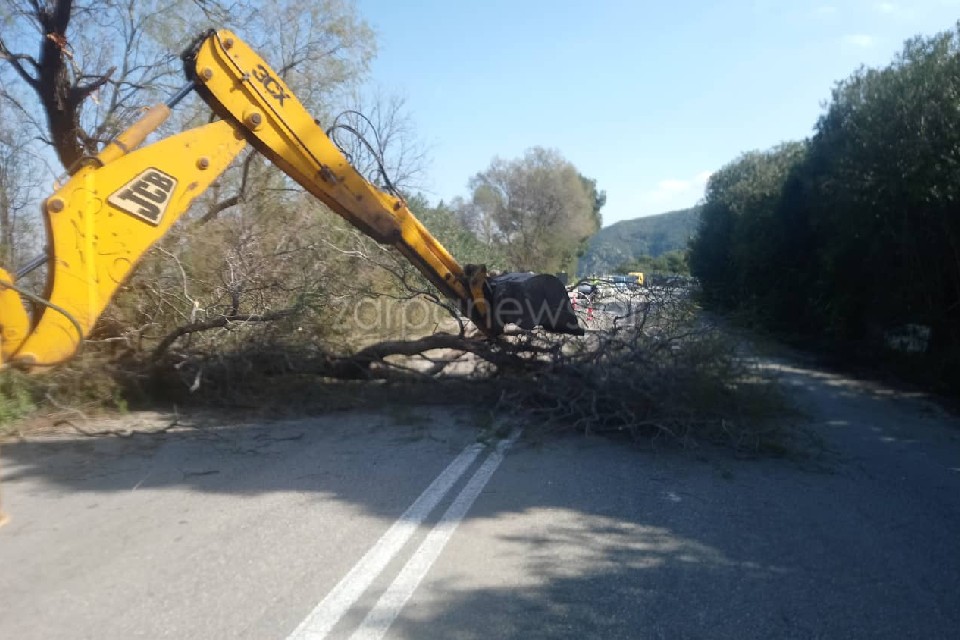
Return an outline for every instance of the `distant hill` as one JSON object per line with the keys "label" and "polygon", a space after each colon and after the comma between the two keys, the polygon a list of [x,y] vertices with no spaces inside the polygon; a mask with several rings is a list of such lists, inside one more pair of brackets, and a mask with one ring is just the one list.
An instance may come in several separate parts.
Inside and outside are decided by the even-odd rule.
{"label": "distant hill", "polygon": [[608,273],[625,262],[644,255],[656,257],[673,250],[685,249],[690,238],[695,232],[699,222],[700,206],[686,209],[619,222],[603,228],[590,239],[586,253],[579,261],[578,270],[580,276]]}

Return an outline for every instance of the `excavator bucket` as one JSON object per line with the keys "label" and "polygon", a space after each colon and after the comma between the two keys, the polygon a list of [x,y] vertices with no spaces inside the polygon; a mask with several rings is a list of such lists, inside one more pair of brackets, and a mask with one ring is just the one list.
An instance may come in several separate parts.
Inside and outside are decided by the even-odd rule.
{"label": "excavator bucket", "polygon": [[566,290],[560,279],[552,275],[528,273],[506,273],[488,278],[488,282],[492,295],[492,313],[494,322],[500,326],[514,324],[525,330],[529,330],[539,326],[549,331],[583,336],[584,331],[580,326]]}

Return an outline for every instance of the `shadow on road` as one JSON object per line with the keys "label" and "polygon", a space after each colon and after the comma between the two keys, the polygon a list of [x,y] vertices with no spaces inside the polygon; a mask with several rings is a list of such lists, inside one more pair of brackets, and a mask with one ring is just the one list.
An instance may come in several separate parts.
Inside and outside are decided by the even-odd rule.
{"label": "shadow on road", "polygon": [[[781,378],[807,410],[807,420],[831,452],[815,466],[777,460],[739,460],[718,453],[642,452],[607,441],[573,437],[515,446],[418,592],[416,606],[407,607],[393,628],[396,638],[602,638],[769,637],[947,638],[960,627],[956,595],[960,590],[960,432],[952,420],[920,408],[915,399],[867,390],[845,379],[781,364]],[[476,414],[427,408],[397,417],[386,412],[351,413],[270,424],[196,425],[179,433],[25,442],[3,445],[4,482],[41,494],[62,491],[88,496],[91,505],[115,492],[156,494],[170,490],[251,496],[290,492],[310,496],[303,509],[326,500],[348,504],[392,522],[408,504],[397,504],[397,492],[415,497],[471,437]],[[8,533],[38,524],[31,518],[10,524]]]}

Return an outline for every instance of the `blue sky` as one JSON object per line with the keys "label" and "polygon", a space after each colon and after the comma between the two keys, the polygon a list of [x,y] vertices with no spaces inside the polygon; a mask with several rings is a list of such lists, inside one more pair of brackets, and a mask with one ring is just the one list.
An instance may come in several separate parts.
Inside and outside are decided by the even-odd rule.
{"label": "blue sky", "polygon": [[405,98],[419,136],[429,150],[430,161],[422,186],[433,199],[467,196],[467,179],[488,166],[493,157],[515,158],[534,145],[555,148],[607,192],[604,224],[693,205],[700,199],[707,176],[743,152],[809,136],[834,83],[862,65],[881,66],[890,62],[908,37],[950,29],[960,17],[960,0],[781,2],[770,0],[635,2],[608,0],[486,0],[482,2],[358,0],[359,10],[378,34],[379,54],[373,66],[373,84]]}

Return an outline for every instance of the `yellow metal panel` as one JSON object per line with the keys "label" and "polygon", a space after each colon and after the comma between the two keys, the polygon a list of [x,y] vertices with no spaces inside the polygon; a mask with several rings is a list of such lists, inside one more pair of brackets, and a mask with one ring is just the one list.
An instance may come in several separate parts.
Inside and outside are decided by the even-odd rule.
{"label": "yellow metal panel", "polygon": [[14,284],[13,276],[0,268],[0,367],[16,351],[26,338],[29,327],[29,319],[19,294],[4,284]]}
{"label": "yellow metal panel", "polygon": [[61,308],[77,322],[83,335],[78,335],[76,326],[64,314],[51,309],[45,311],[35,329],[11,359],[23,366],[48,366],[60,363],[72,355],[120,286],[143,255],[187,209],[195,197],[204,191],[226,168],[246,144],[229,122],[219,121],[165,139],[143,149],[117,157],[103,166],[93,162],[83,167],[44,204],[51,236],[52,250],[50,302]]}

